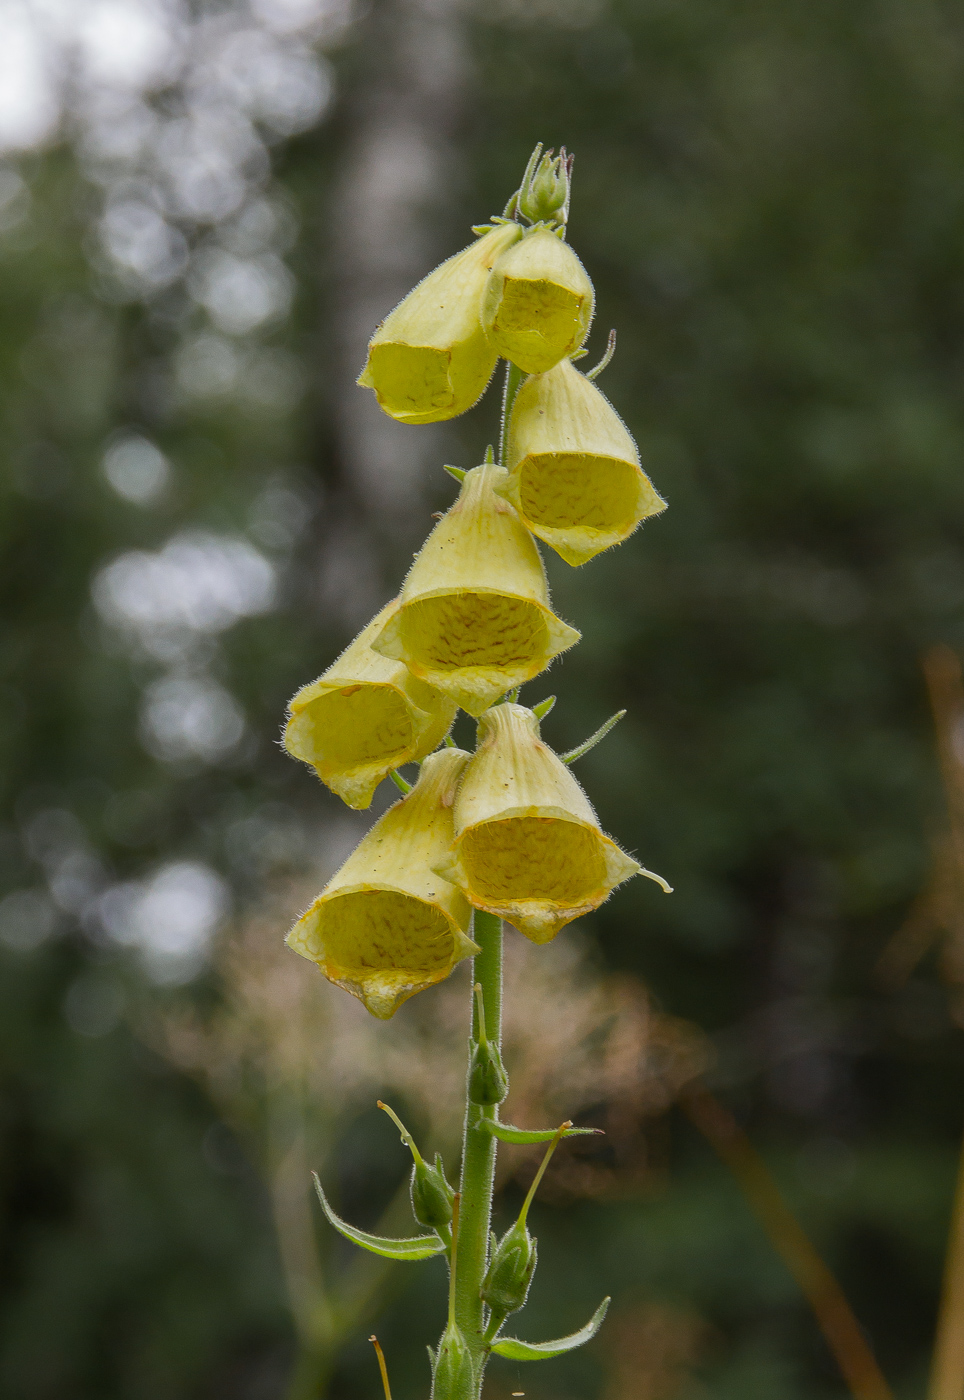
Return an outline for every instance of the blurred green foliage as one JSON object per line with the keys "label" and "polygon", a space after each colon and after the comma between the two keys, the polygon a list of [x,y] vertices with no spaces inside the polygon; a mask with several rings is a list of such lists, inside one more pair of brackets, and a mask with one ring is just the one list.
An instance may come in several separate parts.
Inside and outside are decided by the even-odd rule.
{"label": "blurred green foliage", "polygon": [[[274,253],[295,275],[292,308],[247,328],[202,288],[204,260],[231,219],[171,217],[198,272],[126,284],[104,250],[106,187],[77,130],[3,167],[20,173],[0,239],[0,793],[0,1139],[3,1143],[0,1392],[26,1400],[282,1396],[293,1343],[265,1197],[246,1149],[217,1150],[217,1112],[202,1092],[144,1047],[125,1012],[146,997],[218,999],[217,981],[189,963],[229,891],[235,910],[330,858],[347,831],[337,803],[275,745],[287,696],[321,669],[390,590],[451,490],[440,461],[473,465],[494,433],[497,393],[442,437],[394,428],[385,453],[421,452],[412,511],[379,510],[363,437],[348,430],[347,317],[365,268],[346,273],[346,242],[364,244],[365,224],[344,227],[352,179],[364,190],[363,136],[413,130],[448,150],[426,190],[389,140],[384,187],[411,179],[425,246],[395,247],[390,201],[370,223],[390,259],[441,257],[464,243],[467,226],[502,208],[536,139],[577,152],[570,236],[598,289],[594,353],[615,325],[618,349],[600,384],[629,424],[669,511],[579,573],[548,559],[556,606],[584,639],[526,699],[559,694],[545,737],[566,749],[623,705],[630,715],[579,767],[606,829],[676,886],[672,899],[638,880],[586,923],[610,967],[641,975],[667,1011],[695,1020],[716,1038],[715,1086],[740,1116],[843,1284],[899,1395],[920,1394],[930,1346],[961,1115],[964,1043],[932,959],[897,993],[879,990],[873,965],[925,880],[942,804],[918,656],[934,640],[964,650],[964,20],[951,3],[627,0],[436,6],[438,51],[405,47],[425,13],[410,0],[378,0],[327,44],[336,86],[326,118],[270,143],[274,173],[250,176],[274,208]],[[535,1209],[543,1266],[519,1330],[535,1339],[576,1326],[606,1291],[621,1309],[655,1301],[699,1314],[710,1331],[699,1362],[706,1394],[743,1400],[842,1395],[842,1384],[805,1307],[729,1178],[686,1124],[671,1117],[666,1167],[645,1197]],[[102,573],[119,556],[159,554],[191,531],[256,550],[274,571],[275,594],[199,627],[168,610],[119,623]],[[418,1393],[443,1289],[438,1269],[405,1274],[379,1327],[399,1395]],[[494,1364],[492,1385],[538,1397],[603,1394],[605,1346],[524,1375]],[[344,1193],[360,1219],[368,1191],[384,1204],[403,1173],[386,1180],[378,1128],[366,1118],[345,1139]],[[126,497],[104,474],[105,454],[137,437],[156,445],[169,465],[163,487]],[[158,891],[197,897],[182,945],[151,949]],[[361,1336],[342,1359],[333,1394],[377,1394],[374,1364]],[[436,126],[428,64],[454,72]]]}

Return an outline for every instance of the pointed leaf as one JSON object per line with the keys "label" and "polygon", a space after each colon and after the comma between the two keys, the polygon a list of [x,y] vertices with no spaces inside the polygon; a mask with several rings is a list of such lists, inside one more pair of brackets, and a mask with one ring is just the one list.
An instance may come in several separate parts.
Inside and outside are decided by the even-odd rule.
{"label": "pointed leaf", "polygon": [[567,1337],[547,1342],[534,1344],[511,1338],[500,1338],[492,1344],[491,1350],[498,1355],[517,1361],[532,1361],[551,1358],[572,1350],[590,1341],[599,1329],[604,1318],[611,1300],[608,1296],[603,1301],[591,1319],[583,1328]]}
{"label": "pointed leaf", "polygon": [[[551,1141],[556,1135],[557,1129],[537,1130],[525,1130],[512,1125],[484,1118],[479,1124],[480,1128],[504,1142],[514,1144],[529,1144]],[[582,1127],[573,1127],[563,1131],[562,1138],[568,1138],[580,1135],[599,1135],[603,1133],[602,1129]]]}
{"label": "pointed leaf", "polygon": [[396,1239],[369,1234],[346,1223],[333,1211],[323,1191],[317,1173],[312,1173],[316,1190],[325,1215],[334,1228],[346,1238],[360,1247],[386,1258],[405,1261],[416,1261],[428,1258],[443,1252],[446,1248],[443,1242],[437,1235],[426,1235],[403,1239]]}

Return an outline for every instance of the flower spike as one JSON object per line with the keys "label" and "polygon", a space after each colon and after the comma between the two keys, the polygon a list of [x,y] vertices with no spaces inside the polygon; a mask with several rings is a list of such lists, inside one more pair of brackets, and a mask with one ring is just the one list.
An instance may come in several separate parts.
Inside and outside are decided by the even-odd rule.
{"label": "flower spike", "polygon": [[420,760],[433,751],[451,728],[457,708],[453,700],[415,677],[406,667],[371,650],[371,642],[378,636],[398,603],[388,603],[318,680],[302,688],[292,699],[283,743],[288,753],[314,767],[318,777],[353,809],[367,808],[380,781],[402,764]]}
{"label": "flower spike", "polygon": [[452,855],[436,867],[443,876],[457,883],[473,906],[505,918],[535,943],[549,942],[564,925],[600,906],[617,886],[636,874],[644,874],[671,890],[662,878],[644,869],[604,834],[583,789],[559,758],[540,738],[537,716],[525,707],[505,703],[491,707],[479,720],[480,745],[464,771],[455,804],[455,840]]}
{"label": "flower spike", "polygon": [[378,327],[370,343],[366,365],[357,383],[373,389],[381,409],[400,422],[415,424],[443,421],[465,412],[477,402],[493,374],[498,352],[488,340],[480,319],[479,301],[495,259],[523,235],[519,225],[509,222],[496,224],[463,251],[448,259],[418,284]]}
{"label": "flower spike", "polygon": [[417,679],[444,693],[475,717],[508,691],[542,672],[554,657],[578,642],[580,634],[551,612],[546,576],[536,545],[512,506],[493,489],[505,481],[505,472],[493,462],[468,471],[457,501],[434,529],[413,563],[400,595],[399,608],[390,615],[372,646],[382,655],[405,664]]}
{"label": "flower spike", "polygon": [[327,979],[358,997],[372,1014],[386,1020],[408,997],[446,978],[460,960],[479,951],[467,934],[470,910],[460,890],[431,872],[450,848],[453,830],[452,804],[455,786],[469,756],[459,749],[444,748],[424,761],[419,779],[413,790],[383,815],[287,936],[288,947],[317,963]]}
{"label": "flower spike", "polygon": [[505,466],[510,474],[500,488],[518,511],[526,526],[575,567],[630,536],[643,519],[664,510],[665,504],[641,469],[636,443],[602,392],[567,359],[545,374],[531,376],[518,391],[509,420]]}

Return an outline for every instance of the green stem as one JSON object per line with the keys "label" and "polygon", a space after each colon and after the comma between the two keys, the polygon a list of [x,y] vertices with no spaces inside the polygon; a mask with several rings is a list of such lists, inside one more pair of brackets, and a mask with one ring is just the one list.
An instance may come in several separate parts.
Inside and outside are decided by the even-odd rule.
{"label": "green stem", "polygon": [[[480,1292],[487,1265],[497,1144],[494,1136],[480,1125],[484,1119],[493,1120],[498,1117],[498,1107],[473,1104],[468,1096],[463,1145],[458,1255],[455,1274],[455,1311],[457,1322],[470,1349],[480,1389],[486,1351],[484,1309]],[[499,1046],[501,1038],[502,972],[502,928],[500,918],[476,910],[474,917],[473,935],[481,950],[474,960],[472,982],[472,1038],[477,1039],[480,1031],[475,983],[481,984],[487,1035],[491,1044]]]}
{"label": "green stem", "polygon": [[506,457],[508,426],[513,405],[524,376],[524,372],[511,362],[507,362],[503,401],[498,460],[501,466],[506,467]]}

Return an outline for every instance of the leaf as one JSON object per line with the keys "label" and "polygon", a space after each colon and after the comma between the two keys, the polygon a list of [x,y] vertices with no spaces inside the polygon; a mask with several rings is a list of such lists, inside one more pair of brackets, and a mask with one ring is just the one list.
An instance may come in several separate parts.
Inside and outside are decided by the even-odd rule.
{"label": "leaf", "polygon": [[572,1350],[590,1341],[598,1331],[606,1314],[611,1299],[606,1297],[587,1324],[580,1330],[564,1338],[542,1343],[530,1343],[512,1338],[501,1338],[492,1344],[491,1351],[506,1358],[518,1361],[533,1361],[552,1358]]}
{"label": "leaf", "polygon": [[324,1212],[332,1226],[347,1239],[364,1249],[390,1259],[405,1261],[416,1261],[428,1258],[443,1252],[446,1248],[443,1242],[437,1235],[426,1235],[403,1239],[395,1239],[373,1235],[347,1224],[333,1211],[324,1193],[317,1174],[313,1173],[315,1187]]}
{"label": "leaf", "polygon": [[[503,1142],[514,1144],[528,1144],[551,1141],[556,1135],[557,1129],[537,1130],[527,1130],[489,1119],[482,1119],[479,1126]],[[562,1137],[567,1138],[579,1135],[598,1135],[604,1133],[601,1129],[581,1127],[572,1127],[563,1132]]]}

